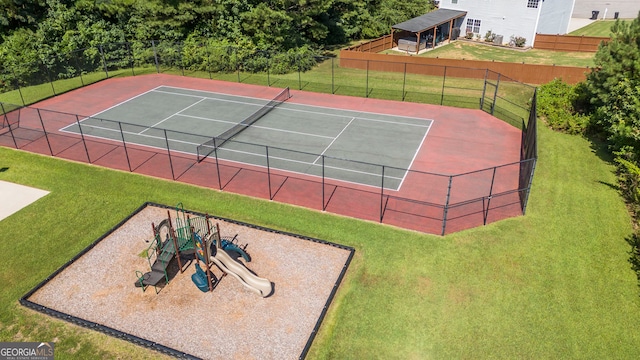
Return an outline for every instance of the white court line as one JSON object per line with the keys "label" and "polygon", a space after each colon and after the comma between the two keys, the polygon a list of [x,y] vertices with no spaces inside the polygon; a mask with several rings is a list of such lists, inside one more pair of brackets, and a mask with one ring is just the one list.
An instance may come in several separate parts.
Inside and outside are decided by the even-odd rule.
{"label": "white court line", "polygon": [[[374,177],[380,177],[380,174],[351,169],[325,165],[325,168]],[[286,162],[296,163],[313,166],[321,167],[322,165],[287,158],[275,157],[269,157]],[[264,157],[264,154],[220,148],[218,151],[225,151],[259,157]],[[330,179],[356,185],[374,188],[379,188],[379,186],[365,184],[359,182],[355,182],[338,178],[330,178]],[[277,169],[295,174],[298,174],[315,178],[320,178],[320,176],[287,169],[277,168]],[[136,135],[158,140],[167,140],[163,137],[148,135],[142,135],[137,133],[126,131],[122,132],[129,135]],[[116,129],[102,127],[91,125],[84,125],[87,127],[113,132],[120,134],[120,130]],[[261,168],[267,168],[263,165],[249,163],[221,158],[225,161],[241,164],[255,166]],[[86,134],[83,136],[93,138],[106,140],[120,143],[122,141],[100,136]],[[169,139],[172,142],[196,146],[200,144],[187,141],[183,141],[174,139]],[[180,153],[188,155],[195,155],[194,153],[177,150],[172,150],[172,152]],[[160,150],[165,150],[167,148],[149,145],[143,145],[147,147]],[[391,179],[402,180],[402,178],[386,176]],[[393,190],[399,190],[399,187],[395,188],[387,188]],[[64,131],[64,132],[76,134],[76,132]]]}
{"label": "white court line", "polygon": [[[259,104],[240,101],[220,98],[212,97],[201,96],[190,94],[177,93],[160,90],[155,90],[155,93],[156,92],[173,95],[189,97],[203,98],[215,101],[234,103],[249,106],[263,107],[266,104]],[[263,99],[259,99],[268,103],[269,101],[270,100]]]}
{"label": "white court line", "polygon": [[[140,132],[137,135],[157,139],[161,137],[145,135],[144,132],[153,128],[165,121],[174,116],[181,116],[197,118],[205,120],[236,124],[232,122],[182,114],[179,113],[207,99],[218,101],[223,101],[256,107],[264,105],[233,100],[179,93],[162,90],[159,88],[179,89],[201,93],[217,94],[222,96],[252,99],[263,101],[267,101],[266,99],[206,91],[181,88],[163,85],[154,88],[132,97],[90,116],[89,118],[93,117],[126,103],[151,92],[158,92],[162,93],[200,98],[200,100],[184,109],[183,109]],[[419,151],[422,147],[429,131],[434,122],[434,119],[429,119],[395,115],[326,107],[322,106],[297,104],[291,105],[306,108],[312,108],[327,109],[344,113],[373,114],[390,118],[418,120],[422,122],[429,121],[428,125],[399,122],[388,120],[375,119],[363,117],[357,117],[358,120],[409,126],[427,128],[418,148],[413,156],[409,168],[405,169],[403,178],[393,177],[387,178],[401,180],[400,184],[396,190],[399,190],[416,158]],[[356,118],[352,116],[349,122],[335,137],[318,135],[286,130],[271,128],[260,126],[253,126],[257,128],[303,135],[333,139],[329,145],[315,161],[311,163],[300,162],[313,166],[321,166],[316,163],[321,157],[337,139]],[[301,109],[279,108],[279,111],[286,111],[320,115],[325,118],[329,117],[342,118],[348,118],[349,116],[341,114],[337,114]],[[376,174],[354,170],[327,166],[327,168],[362,174],[370,176],[380,176],[380,174]],[[83,125],[110,131],[115,131],[117,130],[89,125]],[[170,140],[178,143],[182,143],[192,145],[199,145],[194,143],[176,140]],[[77,133],[73,131],[64,131],[69,127],[76,124],[70,124],[59,131]],[[299,162],[290,159],[279,159],[284,161]],[[124,133],[135,135],[136,133],[128,132]],[[103,137],[88,135],[92,137],[101,138]],[[282,169],[294,173],[298,173],[294,171]],[[337,179],[336,180],[350,182],[345,180]],[[187,155],[192,153],[185,152]],[[88,120],[86,118],[81,121]],[[315,176],[309,174],[304,175]],[[359,184],[363,185],[370,186],[365,184]]]}
{"label": "white court line", "polygon": [[[420,143],[420,144],[416,150],[410,163],[398,187],[398,189],[400,189],[409,173],[418,154],[422,148],[424,144],[426,138],[431,128],[431,126],[429,126],[422,139]],[[434,121],[432,121],[431,125],[433,125]]]}
{"label": "white court line", "polygon": [[[380,174],[351,169],[325,165],[326,168],[357,174],[380,178]],[[265,157],[264,154],[220,148],[217,151],[225,151],[258,157]],[[277,159],[288,162],[303,164],[313,166],[320,167],[323,165],[304,162],[287,158],[274,157],[270,156],[270,158]],[[331,179],[347,183],[374,188],[381,188],[377,185],[369,185],[364,183],[351,181],[337,178],[329,178]],[[316,178],[320,178],[321,176],[295,171],[288,169],[283,169],[277,168],[280,170],[292,173]],[[223,158],[223,160],[234,163],[243,164],[247,165],[247,164],[261,168],[268,168],[264,165],[261,165],[226,159]],[[403,178],[390,176],[385,176],[385,178],[400,180]],[[398,191],[401,187],[391,188],[384,187],[387,189]]]}
{"label": "white court line", "polygon": [[[406,116],[362,111],[358,111],[338,108],[331,108],[323,106],[302,104],[289,104],[301,107],[327,109],[346,113],[369,114],[389,117],[391,118],[419,120],[420,121],[433,121],[433,119],[429,119]],[[198,90],[169,86],[164,85],[163,87],[189,91],[208,93],[222,96],[242,98],[269,101],[265,99],[245,96],[228,94],[210,91]],[[351,115],[332,114],[324,112],[306,110],[282,108],[278,108],[277,111],[284,111],[303,112],[313,114],[318,114],[327,117],[331,116],[345,118],[354,117]],[[397,122],[386,120],[382,120],[356,116],[360,119],[371,121],[384,122],[421,127],[427,127],[431,125],[409,124],[402,122]],[[258,104],[250,103],[239,101],[214,98],[211,99],[247,105],[262,106]],[[171,94],[199,97],[196,95],[177,93],[161,90],[156,91]]]}
{"label": "white court line", "polygon": [[[90,118],[94,118],[98,115],[112,109],[116,107],[124,104],[132,100],[142,96],[149,93],[162,86],[158,86],[154,88],[139,94],[121,102],[109,107],[94,114],[89,116],[85,116],[80,122],[82,122]],[[64,131],[69,127],[75,125],[75,123],[66,126],[58,130],[60,131]]]}
{"label": "white court line", "polygon": [[349,123],[345,125],[343,129],[337,134],[331,142],[332,143],[328,144],[318,157],[310,164],[314,165],[317,164],[317,161],[322,158],[322,157],[326,152],[340,136],[350,125],[356,118],[354,116],[349,122]]}
{"label": "white court line", "polygon": [[179,115],[181,112],[186,110],[194,106],[207,99],[208,98],[201,98],[200,100],[190,105],[183,109],[182,109],[166,118],[148,127],[140,132],[138,133],[141,134],[152,128],[154,128],[162,123],[167,120],[173,117],[174,116]]}

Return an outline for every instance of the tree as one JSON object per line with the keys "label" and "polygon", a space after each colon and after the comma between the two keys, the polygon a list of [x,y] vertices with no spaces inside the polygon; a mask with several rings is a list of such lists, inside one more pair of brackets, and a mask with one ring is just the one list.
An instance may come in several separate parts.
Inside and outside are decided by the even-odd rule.
{"label": "tree", "polygon": [[22,27],[28,27],[31,29],[35,29],[36,23],[46,15],[46,0],[34,0],[30,1],[20,0],[0,0],[0,35]]}
{"label": "tree", "polygon": [[617,151],[625,147],[625,152],[631,151],[636,154],[640,154],[640,13],[630,24],[617,21],[611,28],[612,33],[610,42],[601,44],[595,56],[596,69],[586,77],[585,88],[592,107],[592,127],[597,131],[605,134],[609,140],[612,150]]}

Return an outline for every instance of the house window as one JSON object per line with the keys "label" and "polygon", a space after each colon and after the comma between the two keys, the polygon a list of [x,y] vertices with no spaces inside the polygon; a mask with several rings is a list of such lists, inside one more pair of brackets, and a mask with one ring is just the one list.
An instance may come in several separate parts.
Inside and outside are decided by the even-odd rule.
{"label": "house window", "polygon": [[458,0],[451,0],[451,4],[457,4],[458,2]]}
{"label": "house window", "polygon": [[540,0],[528,0],[527,5],[528,8],[538,8]]}
{"label": "house window", "polygon": [[467,19],[466,33],[480,33],[480,30],[481,20],[475,19]]}

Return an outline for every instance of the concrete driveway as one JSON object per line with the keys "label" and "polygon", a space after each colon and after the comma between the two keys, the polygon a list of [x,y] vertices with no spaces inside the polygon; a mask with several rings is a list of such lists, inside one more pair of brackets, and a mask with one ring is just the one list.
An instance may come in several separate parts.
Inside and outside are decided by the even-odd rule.
{"label": "concrete driveway", "polygon": [[640,10],[640,0],[607,0],[603,1],[589,0],[575,0],[574,9],[572,17],[575,18],[579,18],[588,19],[592,17],[592,11],[599,11],[598,19],[613,19],[616,11],[619,13],[619,18],[628,19],[632,19],[637,17]]}

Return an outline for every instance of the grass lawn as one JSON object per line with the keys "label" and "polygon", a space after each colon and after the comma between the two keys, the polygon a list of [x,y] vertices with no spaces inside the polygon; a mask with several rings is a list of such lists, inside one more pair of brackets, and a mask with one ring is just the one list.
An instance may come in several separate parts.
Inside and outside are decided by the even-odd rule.
{"label": "grass lawn", "polygon": [[[564,66],[575,66],[582,67],[593,66],[593,53],[569,53],[536,49],[520,50],[505,48],[501,48],[471,41],[465,41],[461,40],[440,46],[418,56],[433,58],[444,58],[462,60],[462,59],[471,60],[511,62],[515,62],[531,64],[540,64]],[[388,50],[383,53],[398,53],[393,51]]]}
{"label": "grass lawn", "polygon": [[[583,36],[609,37],[611,34],[610,28],[615,22],[615,20],[598,20],[582,28],[575,30],[568,35]],[[630,19],[620,19],[621,22],[631,23],[634,20]]]}
{"label": "grass lawn", "polygon": [[7,149],[0,147],[0,167],[7,167],[0,179],[45,189],[52,192],[34,204],[0,222],[0,252],[5,255],[0,265],[0,341],[56,341],[57,359],[96,358],[158,358],[157,353],[21,308],[18,298],[144,202],[151,201],[172,205],[182,201],[186,208],[349,245],[356,248],[356,255],[309,355],[310,359],[544,358],[636,358],[640,356],[640,301],[636,278],[627,261],[630,248],[624,237],[631,233],[630,219],[616,189],[612,166],[600,159],[586,140],[540,128],[540,155],[527,215],[444,237],[427,235],[276,203]]}

